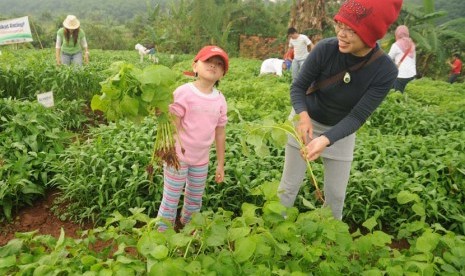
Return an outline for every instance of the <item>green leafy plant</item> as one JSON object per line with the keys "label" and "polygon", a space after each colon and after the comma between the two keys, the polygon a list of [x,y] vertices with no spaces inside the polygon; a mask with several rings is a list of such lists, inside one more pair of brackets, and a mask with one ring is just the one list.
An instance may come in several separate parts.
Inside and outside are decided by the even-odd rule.
{"label": "green leafy plant", "polygon": [[[300,136],[297,132],[292,122],[288,121],[278,124],[272,121],[265,121],[260,124],[252,124],[248,126],[248,133],[245,137],[244,146],[244,151],[247,155],[248,151],[246,145],[247,144],[253,145],[255,150],[259,156],[265,156],[269,155],[269,150],[265,140],[272,140],[279,145],[283,145],[286,143],[288,134],[298,142],[300,149],[305,149],[305,146]],[[323,194],[321,191],[317,182],[311,166],[310,161],[306,160],[307,168],[312,184],[315,188],[316,197],[323,203],[325,202]],[[293,119],[297,121],[297,116]]]}
{"label": "green leafy plant", "polygon": [[147,116],[156,109],[163,113],[168,111],[168,105],[172,100],[172,86],[175,80],[175,73],[170,69],[161,65],[152,65],[148,66],[143,69],[139,69],[132,64],[123,62],[117,62],[112,64],[108,70],[112,74],[106,80],[100,83],[101,87],[101,95],[94,95],[91,102],[91,106],[93,110],[102,110],[109,121],[116,121],[125,118],[138,122],[144,117]]}
{"label": "green leafy plant", "polygon": [[11,220],[13,211],[17,208],[27,205],[32,205],[33,200],[44,194],[45,188],[51,176],[47,166],[48,162],[56,159],[58,154],[63,151],[66,146],[71,140],[72,135],[62,128],[62,120],[52,109],[48,109],[39,104],[26,101],[15,101],[11,99],[0,99],[0,212],[6,219]]}
{"label": "green leafy plant", "polygon": [[[280,204],[276,194],[277,182],[269,182],[255,188],[253,193],[264,198],[264,204],[256,205],[244,202],[241,206],[241,214],[236,216],[232,212],[221,209],[215,212],[209,210],[194,214],[192,221],[178,233],[171,228],[164,232],[157,232],[156,225],[160,218],[151,218],[144,213],[144,208],[129,208],[130,216],[124,216],[114,211],[107,219],[104,226],[82,232],[78,239],[67,238],[63,229],[57,238],[32,232],[20,233],[6,245],[0,248],[0,275],[42,275],[46,274],[99,275],[217,275],[365,275],[461,275],[465,270],[465,238],[444,229],[439,225],[423,228],[419,237],[411,239],[409,248],[398,250],[389,246],[392,241],[391,236],[381,231],[372,231],[378,216],[368,219],[363,225],[369,229],[368,234],[350,233],[348,225],[333,218],[329,207],[301,213],[295,208],[287,208]],[[286,219],[281,214],[284,209],[289,214]]]}
{"label": "green leafy plant", "polygon": [[116,121],[126,118],[138,122],[143,118],[151,114],[156,114],[158,129],[153,153],[151,162],[147,168],[150,177],[153,177],[153,164],[165,162],[170,166],[179,168],[179,162],[175,150],[175,141],[173,137],[175,130],[168,111],[168,106],[172,101],[172,86],[175,81],[175,75],[173,71],[166,66],[158,65],[151,65],[141,69],[137,68],[131,64],[123,62],[117,62],[112,64],[109,70],[113,74],[101,83],[101,95],[94,95],[91,102],[91,106],[93,110],[101,110],[109,121]]}

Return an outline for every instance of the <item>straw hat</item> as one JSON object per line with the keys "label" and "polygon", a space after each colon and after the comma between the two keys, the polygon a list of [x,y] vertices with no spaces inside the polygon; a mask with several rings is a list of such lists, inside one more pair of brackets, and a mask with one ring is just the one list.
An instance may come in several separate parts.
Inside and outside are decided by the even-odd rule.
{"label": "straw hat", "polygon": [[80,24],[79,20],[73,15],[68,15],[64,21],[63,24],[63,26],[67,29],[73,30],[79,28]]}

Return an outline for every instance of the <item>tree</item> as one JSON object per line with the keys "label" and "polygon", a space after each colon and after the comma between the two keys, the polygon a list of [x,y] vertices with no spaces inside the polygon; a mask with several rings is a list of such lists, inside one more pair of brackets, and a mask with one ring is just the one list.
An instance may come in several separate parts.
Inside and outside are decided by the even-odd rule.
{"label": "tree", "polygon": [[315,43],[323,38],[323,31],[325,26],[329,25],[328,19],[326,15],[325,4],[325,0],[297,0],[292,7],[290,16],[289,27],[293,27],[297,29],[300,33],[306,34]]}

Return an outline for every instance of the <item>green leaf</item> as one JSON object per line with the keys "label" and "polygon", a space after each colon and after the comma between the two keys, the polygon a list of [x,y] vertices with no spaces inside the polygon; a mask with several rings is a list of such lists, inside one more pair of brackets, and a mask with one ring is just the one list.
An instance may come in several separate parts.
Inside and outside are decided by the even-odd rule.
{"label": "green leaf", "polygon": [[57,250],[62,247],[62,246],[64,243],[65,237],[65,233],[63,227],[61,227],[60,231],[60,235],[58,240],[57,241],[55,246],[55,250]]}
{"label": "green leaf", "polygon": [[168,110],[168,105],[172,102],[173,96],[172,92],[172,88],[167,86],[162,85],[157,87],[154,97],[151,103],[152,106],[157,108],[161,111],[163,112],[167,112]]}
{"label": "green leaf", "polygon": [[423,217],[427,214],[426,213],[424,207],[422,203],[415,203],[412,207],[412,209],[418,216]]}
{"label": "green leaf", "polygon": [[435,233],[425,232],[422,236],[418,238],[415,244],[418,251],[426,253],[431,252],[434,250],[439,242],[440,237],[439,235]]}
{"label": "green leaf", "polygon": [[15,266],[16,262],[16,257],[15,255],[11,255],[11,256],[0,258],[0,268],[3,268]]}
{"label": "green leaf", "polygon": [[169,250],[165,245],[158,245],[156,246],[155,246],[153,251],[151,252],[150,253],[151,256],[159,260],[164,259],[168,256]]}
{"label": "green leaf", "polygon": [[139,107],[139,102],[138,100],[126,95],[123,99],[120,104],[121,108],[121,112],[122,111],[124,115],[137,116]]}
{"label": "green leaf", "polygon": [[412,193],[408,191],[400,191],[397,196],[397,200],[399,204],[404,204],[408,203],[412,201],[418,202],[419,200],[418,195]]}
{"label": "green leaf", "polygon": [[101,97],[103,96],[95,95],[92,97],[91,104],[91,109],[95,111],[95,110],[99,110],[103,112],[107,112],[109,103],[109,100],[104,98]]}
{"label": "green leaf", "polygon": [[374,231],[372,235],[373,237],[372,242],[373,240],[373,244],[379,247],[382,247],[392,242],[391,236],[381,231]]}
{"label": "green leaf", "polygon": [[115,100],[119,99],[122,95],[122,90],[115,86],[110,83],[101,83],[101,91],[102,97],[101,99]]}
{"label": "green leaf", "polygon": [[271,131],[271,135],[272,139],[276,142],[277,146],[283,146],[287,143],[288,137],[286,132],[282,130],[275,128],[274,127]]}
{"label": "green leaf", "polygon": [[377,224],[377,218],[379,217],[379,213],[376,214],[365,221],[362,225],[368,229],[371,232],[373,229]]}
{"label": "green leaf", "polygon": [[256,154],[261,158],[270,156],[270,152],[268,146],[266,146],[263,142],[259,147],[255,147]]}
{"label": "green leaf", "polygon": [[386,269],[386,273],[387,271],[388,275],[397,276],[403,276],[404,274],[404,270],[401,265],[397,265],[395,266],[388,266]]}
{"label": "green leaf", "polygon": [[201,275],[202,273],[202,266],[200,262],[198,261],[192,261],[185,269],[186,272],[192,275]]}
{"label": "green leaf", "polygon": [[258,134],[258,132],[253,132],[255,133],[250,133],[247,135],[246,142],[251,145],[252,145],[256,148],[260,147],[263,143],[263,136]]}
{"label": "green leaf", "polygon": [[205,235],[206,237],[206,245],[209,246],[215,247],[223,245],[225,242],[226,237],[228,233],[226,227],[222,225],[213,224],[211,228],[207,231]]}
{"label": "green leaf", "polygon": [[165,85],[163,86],[168,86],[173,85],[176,79],[176,76],[172,70],[165,66],[159,65],[152,65],[146,67],[141,74],[136,76],[136,77],[142,86],[148,84],[152,84],[156,86]]}
{"label": "green leaf", "polygon": [[272,202],[267,202],[263,208],[264,212],[269,212],[281,215],[286,211],[286,207],[279,202],[277,201],[270,201]]}
{"label": "green leaf", "polygon": [[152,102],[156,94],[156,91],[157,87],[153,85],[149,84],[147,84],[142,86],[141,85],[142,96],[141,94],[141,99],[144,101],[149,103]]}
{"label": "green leaf", "polygon": [[93,265],[97,262],[97,260],[94,256],[90,255],[84,255],[86,256],[82,256],[80,260],[83,265],[85,266],[89,266],[89,267]]}
{"label": "green leaf", "polygon": [[144,233],[139,240],[137,244],[137,248],[138,252],[147,257],[150,253],[154,251],[156,246],[157,246],[156,241],[154,235],[150,232],[146,233]]}
{"label": "green leaf", "polygon": [[187,275],[187,274],[184,270],[184,269],[187,265],[185,261],[181,259],[173,259],[169,258],[161,262],[155,263],[151,266],[150,270],[148,275],[153,276],[180,276]]}
{"label": "green leaf", "polygon": [[248,227],[242,227],[238,228],[229,228],[228,233],[228,240],[233,241],[238,240],[236,239],[242,238],[246,236],[250,233],[251,229]]}
{"label": "green leaf", "polygon": [[311,210],[315,210],[316,208],[314,204],[310,201],[305,198],[306,197],[300,196],[298,197],[301,198],[302,202],[302,204],[306,207]]}
{"label": "green leaf", "polygon": [[187,245],[193,238],[189,236],[187,236],[181,233],[177,233],[170,236],[169,242],[170,240],[170,244],[176,247],[183,247]]}
{"label": "green leaf", "polygon": [[233,255],[237,261],[241,263],[247,261],[254,253],[256,247],[256,243],[254,239],[250,237],[245,237],[237,240],[236,239]]}
{"label": "green leaf", "polygon": [[248,203],[243,203],[241,207],[242,213],[242,217],[249,218],[254,218],[256,217],[256,213],[255,212],[258,208],[258,207],[252,204]]}

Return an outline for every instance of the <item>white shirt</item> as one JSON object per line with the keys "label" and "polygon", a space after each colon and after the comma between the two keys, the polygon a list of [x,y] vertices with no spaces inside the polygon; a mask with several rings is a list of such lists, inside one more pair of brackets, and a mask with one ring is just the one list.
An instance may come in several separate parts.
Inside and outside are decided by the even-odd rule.
{"label": "white shirt", "polygon": [[301,34],[299,34],[298,38],[294,39],[291,38],[289,41],[289,47],[293,47],[294,49],[294,59],[299,60],[305,59],[307,57],[308,53],[308,45],[312,44],[311,40],[305,35]]}
{"label": "white shirt", "polygon": [[[416,54],[415,52],[413,58],[408,55],[406,56],[400,65],[398,69],[399,70],[398,77],[399,78],[410,78],[416,76],[417,72],[416,71]],[[388,54],[394,62],[397,65],[400,61],[404,55],[404,52],[398,47],[396,43],[392,44],[392,45]]]}
{"label": "white shirt", "polygon": [[282,76],[282,68],[284,61],[283,59],[274,58],[270,58],[263,61],[263,62],[261,65],[260,71],[260,75],[265,74],[270,74],[268,73],[279,75],[277,76]]}

